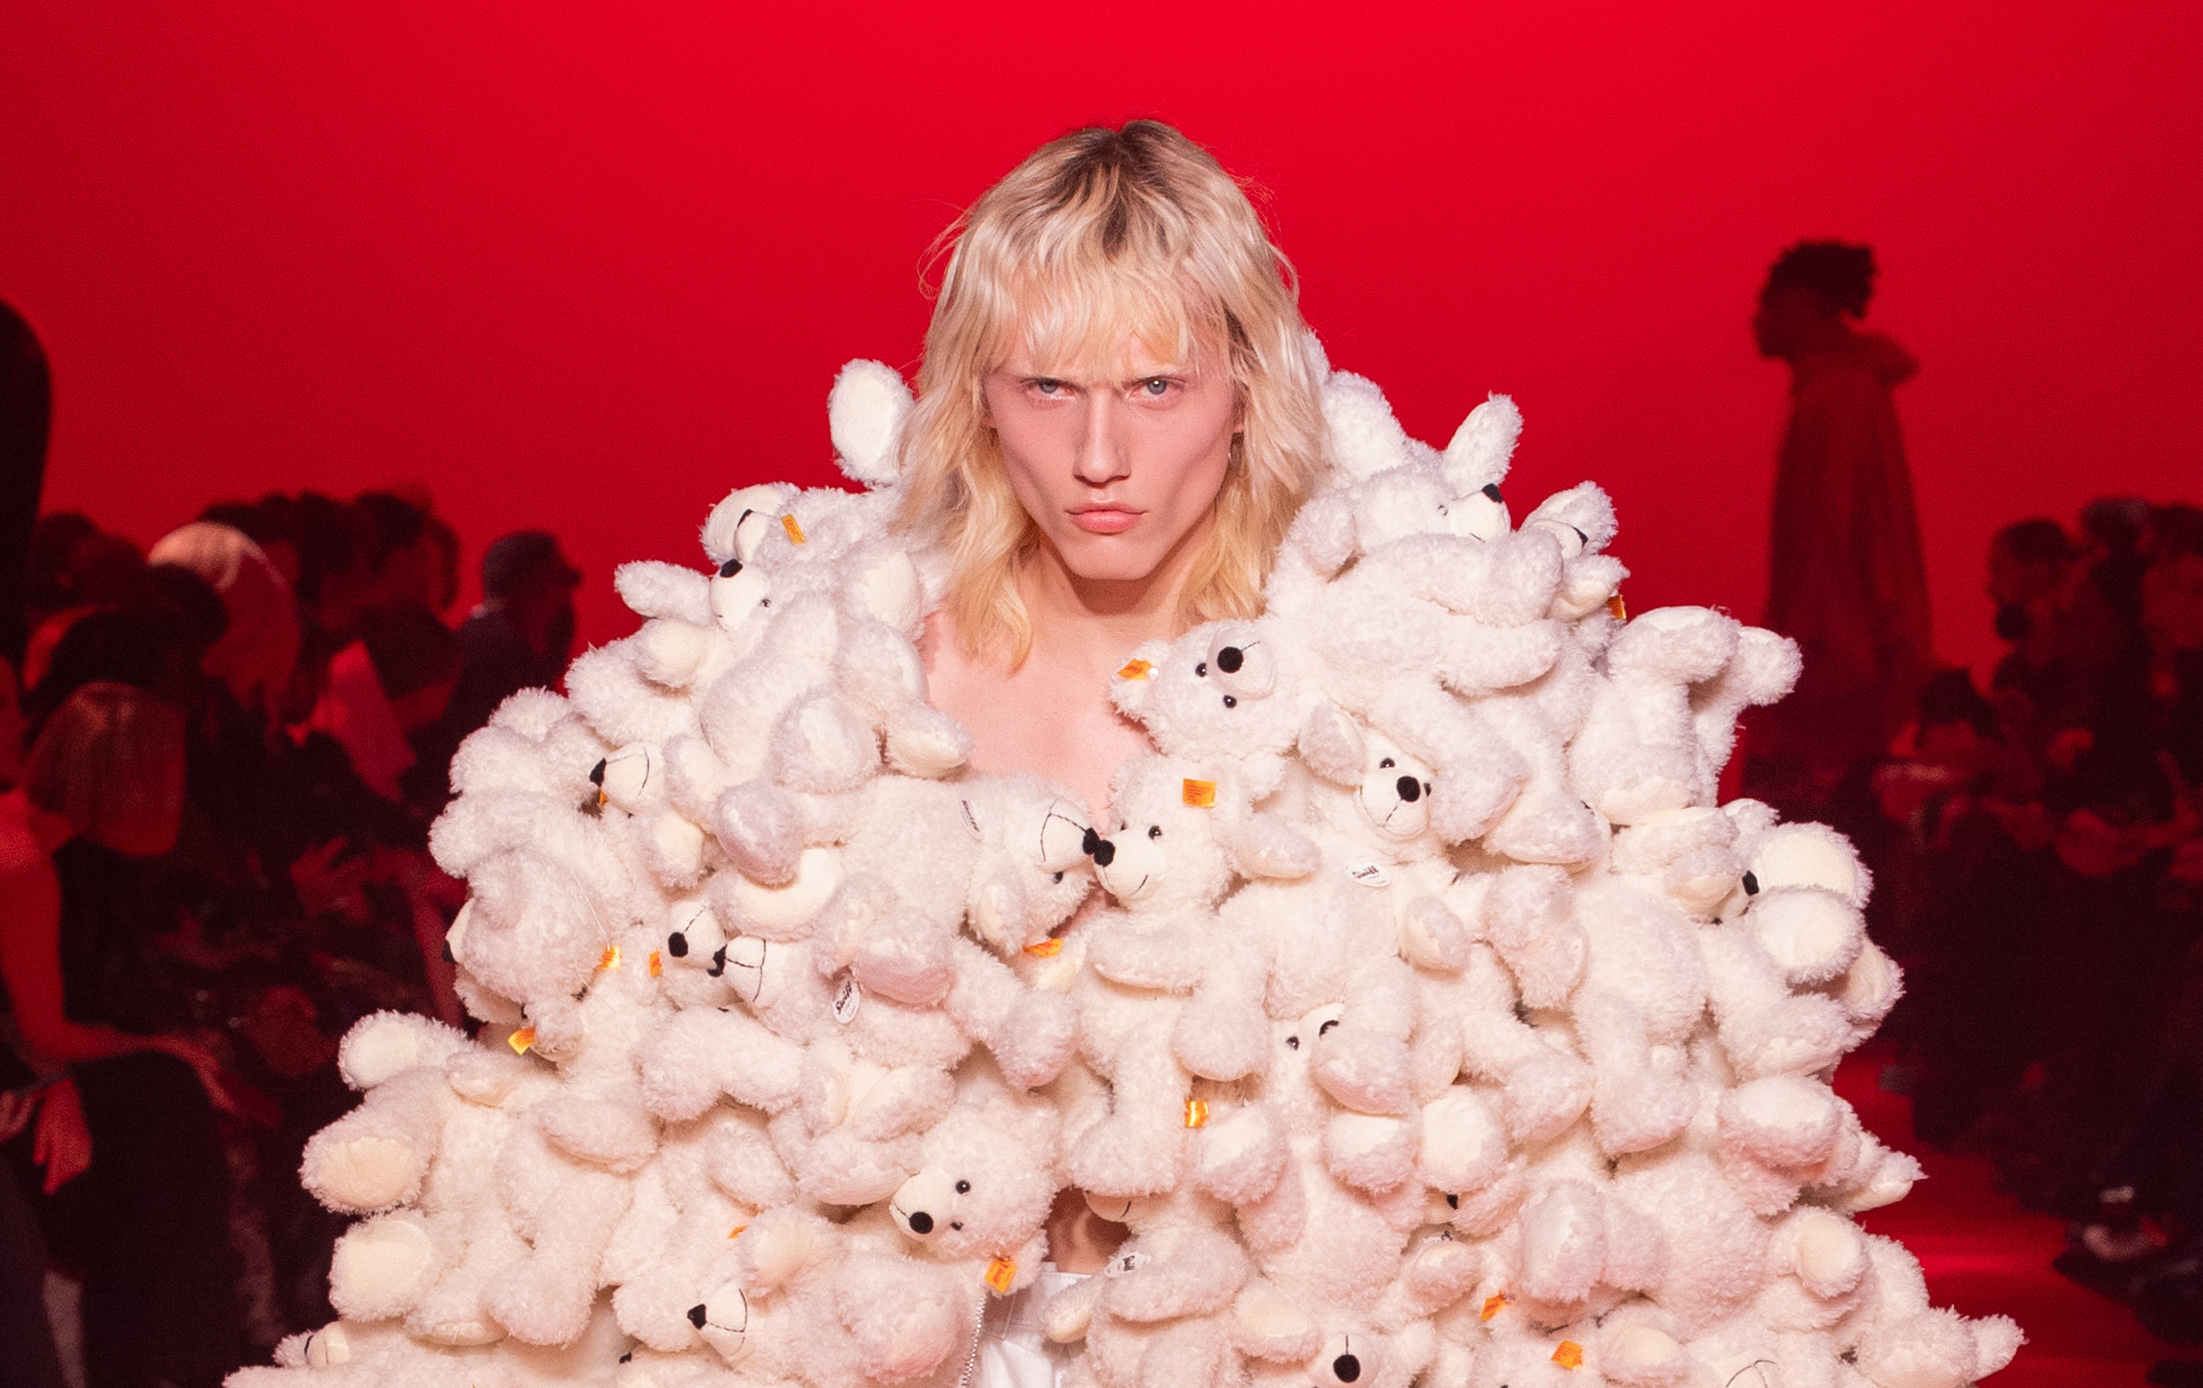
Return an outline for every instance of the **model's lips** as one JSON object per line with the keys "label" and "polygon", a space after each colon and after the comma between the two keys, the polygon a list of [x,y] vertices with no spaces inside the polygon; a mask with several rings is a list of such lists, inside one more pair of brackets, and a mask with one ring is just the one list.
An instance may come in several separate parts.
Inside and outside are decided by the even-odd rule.
{"label": "model's lips", "polygon": [[1069,513],[1073,524],[1090,533],[1101,534],[1118,534],[1133,527],[1140,519],[1143,513],[1133,510],[1110,507],[1093,507],[1074,510]]}

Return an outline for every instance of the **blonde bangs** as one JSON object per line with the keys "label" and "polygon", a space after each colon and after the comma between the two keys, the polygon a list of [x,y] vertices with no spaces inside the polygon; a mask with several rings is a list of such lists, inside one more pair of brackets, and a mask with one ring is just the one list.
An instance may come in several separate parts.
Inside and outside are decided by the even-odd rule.
{"label": "blonde bangs", "polygon": [[1019,569],[1041,540],[1013,494],[985,416],[984,380],[1014,354],[1025,352],[1038,372],[1105,378],[1122,374],[1125,343],[1134,338],[1155,358],[1198,371],[1228,369],[1243,409],[1243,426],[1204,550],[1195,556],[1181,604],[1182,623],[1259,613],[1261,586],[1293,514],[1325,466],[1317,373],[1289,271],[1238,185],[1204,152],[1166,125],[1136,121],[1121,131],[1081,130],[1040,150],[990,191],[942,237],[951,249],[918,380],[918,400],[901,438],[906,485],[901,524],[938,537],[950,561],[948,610],[968,653],[1004,652],[1020,664],[1031,644],[1030,620],[1016,588]]}

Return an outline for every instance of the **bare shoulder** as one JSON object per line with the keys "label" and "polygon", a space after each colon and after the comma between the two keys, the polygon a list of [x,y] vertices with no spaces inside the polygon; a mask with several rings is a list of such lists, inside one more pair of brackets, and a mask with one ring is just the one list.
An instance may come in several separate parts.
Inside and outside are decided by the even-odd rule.
{"label": "bare shoulder", "polygon": [[0,804],[0,888],[20,891],[23,887],[49,885],[54,879],[54,871],[50,857],[38,844],[18,814],[8,812],[9,807]]}

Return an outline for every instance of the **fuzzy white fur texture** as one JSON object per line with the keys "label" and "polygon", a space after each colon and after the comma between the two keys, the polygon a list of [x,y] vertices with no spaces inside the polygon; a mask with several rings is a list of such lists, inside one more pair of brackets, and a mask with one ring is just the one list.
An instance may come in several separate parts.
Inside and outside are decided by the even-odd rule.
{"label": "fuzzy white fur texture", "polygon": [[1589,482],[1527,506],[1502,491],[1523,420],[1504,396],[1478,406],[1443,450],[1407,437],[1374,383],[1334,372],[1324,396],[1337,466],[1285,539],[1259,619],[1214,623],[1130,653],[1109,693],[1156,747],[1119,771],[1107,824],[1060,786],[969,772],[966,731],[930,706],[915,638],[941,596],[940,564],[890,527],[908,390],[892,368],[856,361],[834,382],[830,431],[854,490],[745,486],[705,520],[702,565],[629,564],[615,581],[642,629],[576,660],[564,694],[519,694],[462,748],[432,850],[471,890],[448,942],[479,1037],[389,1013],[359,1023],[341,1057],[362,1104],[307,1147],[303,1180],[331,1208],[360,1216],[334,1259],[335,1321],[231,1379],[236,1388],[585,1384],[619,1388],[953,1388],[965,1380],[988,1305],[1038,1278],[1051,1200],[1070,1185],[1132,1234],[1108,1269],[1039,1310],[1077,1388],[1704,1387],[1748,1381],[1828,1388],[1959,1388],[2009,1362],[2019,1329],[1930,1307],[1916,1261],[1851,1217],[1904,1196],[1919,1168],[1877,1142],[1828,1083],[1837,1061],[1874,1031],[1902,984],[1863,926],[1869,877],[1840,835],[1716,795],[1741,710],[1783,697],[1799,672],[1791,643],[1702,607],[1624,614],[1612,503]]}

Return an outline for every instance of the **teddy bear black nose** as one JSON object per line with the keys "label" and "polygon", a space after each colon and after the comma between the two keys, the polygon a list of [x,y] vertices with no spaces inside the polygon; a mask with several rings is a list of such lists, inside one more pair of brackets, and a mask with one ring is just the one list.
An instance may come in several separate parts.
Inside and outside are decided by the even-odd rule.
{"label": "teddy bear black nose", "polygon": [[1748,895],[1757,895],[1760,890],[1760,885],[1754,872],[1747,870],[1741,880],[1741,886]]}
{"label": "teddy bear black nose", "polygon": [[1244,657],[1242,650],[1234,646],[1227,646],[1218,651],[1215,658],[1217,667],[1223,672],[1228,674],[1237,672],[1242,668]]}
{"label": "teddy bear black nose", "polygon": [[1108,867],[1113,860],[1115,850],[1114,845],[1107,840],[1099,837],[1090,827],[1085,832],[1082,842],[1083,851],[1093,859],[1097,866]]}
{"label": "teddy bear black nose", "polygon": [[686,1317],[696,1329],[700,1330],[705,1326],[707,1318],[707,1309],[705,1304],[698,1304],[688,1309]]}
{"label": "teddy bear black nose", "polygon": [[1334,1374],[1342,1383],[1353,1383],[1359,1379],[1361,1368],[1358,1358],[1351,1354],[1342,1354],[1335,1359],[1332,1367]]}
{"label": "teddy bear black nose", "polygon": [[1411,776],[1400,776],[1396,782],[1397,793],[1403,802],[1414,803],[1420,799],[1422,792],[1420,784],[1417,779]]}
{"label": "teddy bear black nose", "polygon": [[921,1211],[908,1215],[908,1222],[910,1229],[915,1233],[921,1235],[929,1234],[934,1226],[934,1221],[929,1213]]}
{"label": "teddy bear black nose", "polygon": [[1495,483],[1484,485],[1481,490],[1483,495],[1495,503],[1504,503],[1500,487]]}
{"label": "teddy bear black nose", "polygon": [[739,559],[730,559],[718,568],[718,576],[722,578],[731,578],[739,574],[742,570],[743,566]]}
{"label": "teddy bear black nose", "polygon": [[675,958],[685,958],[689,950],[688,942],[684,933],[676,932],[668,936],[666,952]]}
{"label": "teddy bear black nose", "polygon": [[607,764],[606,759],[600,759],[592,768],[588,776],[590,783],[601,787],[605,777]]}
{"label": "teddy bear black nose", "polygon": [[726,968],[726,949],[723,944],[712,956],[712,964],[707,970],[708,975],[715,978],[723,976]]}

